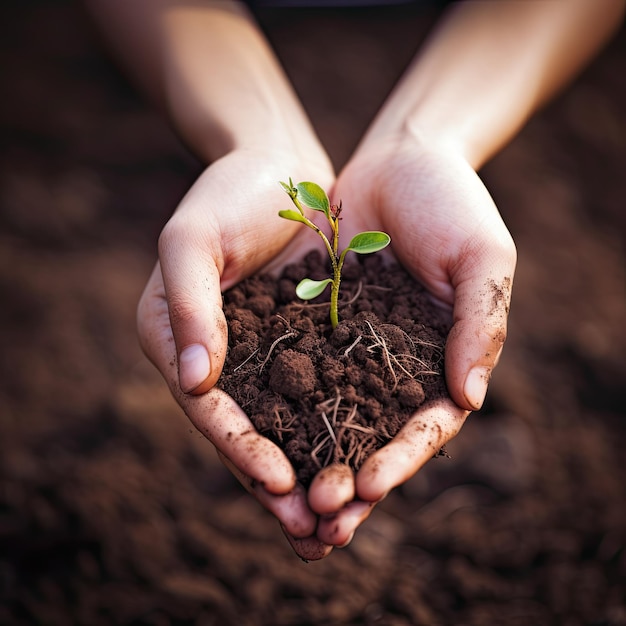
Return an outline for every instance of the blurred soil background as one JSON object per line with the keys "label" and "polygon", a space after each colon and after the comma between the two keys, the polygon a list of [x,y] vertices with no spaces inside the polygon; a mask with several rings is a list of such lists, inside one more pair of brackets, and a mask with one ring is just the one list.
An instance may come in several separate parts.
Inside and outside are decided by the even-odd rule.
{"label": "blurred soil background", "polygon": [[[445,624],[626,625],[626,427],[623,397],[626,390],[626,263],[626,33],[625,29],[578,79],[481,172],[518,244],[519,258],[508,343],[485,406],[447,447],[452,459],[438,459],[387,498],[357,534],[352,544],[320,562],[304,564],[291,552],[275,520],[249,497],[218,461],[210,445],[187,423],[158,374],[140,353],[135,336],[135,305],[154,262],[159,231],[201,168],[125,80],[102,47],[78,3],[9,1],[0,11],[0,624],[167,625]],[[340,166],[438,14],[406,7],[384,10],[267,10],[260,16],[336,164]]]}

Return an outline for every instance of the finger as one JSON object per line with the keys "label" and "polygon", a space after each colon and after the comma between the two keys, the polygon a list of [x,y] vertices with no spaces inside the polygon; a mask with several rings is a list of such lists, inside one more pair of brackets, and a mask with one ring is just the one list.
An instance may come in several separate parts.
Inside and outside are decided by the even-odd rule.
{"label": "finger", "polygon": [[[227,349],[227,325],[222,308],[222,298],[218,265],[220,255],[210,250],[215,249],[215,241],[208,242],[206,234],[196,240],[194,236],[197,230],[188,225],[184,211],[174,215],[164,229],[159,239],[159,255],[171,326],[176,347],[180,388],[185,393],[202,394],[215,385],[221,373]],[[214,240],[220,241],[216,234]]]}
{"label": "finger", "polygon": [[512,283],[516,260],[515,247],[508,233],[502,233],[499,239],[494,241],[492,228],[490,242],[482,244],[470,244],[467,253],[455,269],[455,274],[452,278],[455,285],[454,322],[446,342],[446,379],[451,397],[459,406],[468,410],[479,410],[483,404],[491,374],[500,356],[507,333],[507,323],[511,298]]}
{"label": "finger", "polygon": [[179,387],[175,348],[169,321],[169,313],[157,266],[141,299],[138,311],[138,330],[141,344],[146,354],[165,378],[173,395],[197,429],[202,433],[245,474],[262,485],[271,494],[285,494],[293,489],[296,481],[293,467],[280,449],[268,439],[258,433],[245,413],[228,395],[218,388],[214,388],[207,393],[199,396],[184,394]]}
{"label": "finger", "polygon": [[256,497],[260,503],[277,517],[280,522],[282,530],[293,549],[299,557],[306,561],[318,560],[330,554],[332,547],[321,542],[313,535],[317,524],[317,519],[306,505],[306,494],[304,488],[299,484],[291,493],[284,496],[274,496],[268,493],[251,479],[240,471],[231,461],[222,454],[218,453],[219,457],[246,489],[250,493]]}
{"label": "finger", "polygon": [[377,502],[384,498],[387,493],[410,478],[429,460],[440,450],[442,446],[457,434],[469,413],[449,401],[431,405],[421,410],[409,420],[392,441],[369,457],[356,475],[356,495],[359,499],[369,502]]}
{"label": "finger", "polygon": [[342,510],[335,514],[330,516],[322,517],[318,523],[317,538],[323,543],[340,547],[344,547],[349,544],[353,537],[357,528],[363,521],[369,517],[375,505],[374,502],[353,501],[346,505]]}
{"label": "finger", "polygon": [[309,509],[306,499],[306,491],[302,485],[297,485],[290,493],[280,496],[274,496],[258,485],[254,489],[254,494],[260,503],[278,519],[287,533],[294,538],[301,539],[313,536],[317,525],[317,516]]}
{"label": "finger", "polygon": [[275,495],[270,493],[261,485],[242,472],[235,464],[221,453],[217,453],[221,460],[250,494],[254,496],[262,506],[272,513],[280,521],[284,531],[294,538],[307,538],[314,534],[317,523],[317,518],[309,508],[306,501],[306,493],[302,485],[296,485],[294,489],[285,495]]}
{"label": "finger", "polygon": [[334,464],[321,469],[314,478],[309,488],[308,499],[309,505],[314,512],[323,515],[337,512],[354,499],[355,491],[355,483],[353,471],[346,464]]}
{"label": "finger", "polygon": [[145,354],[165,379],[171,389],[179,388],[176,364],[176,353],[174,341],[169,321],[169,314],[160,265],[158,262],[154,268],[140,299],[137,310],[137,329],[140,346]]}
{"label": "finger", "polygon": [[220,389],[214,388],[202,396],[186,396],[180,393],[177,399],[196,428],[212,442],[218,450],[228,457],[239,470],[252,479],[271,494],[279,495],[288,493],[294,489],[296,481],[294,469],[282,451],[268,439],[257,432],[248,417],[232,398]]}
{"label": "finger", "polygon": [[286,537],[293,549],[299,557],[305,561],[313,561],[322,559],[329,555],[333,551],[333,546],[325,544],[317,539],[316,537],[309,537],[302,539],[298,539],[291,536],[286,532],[285,533]]}

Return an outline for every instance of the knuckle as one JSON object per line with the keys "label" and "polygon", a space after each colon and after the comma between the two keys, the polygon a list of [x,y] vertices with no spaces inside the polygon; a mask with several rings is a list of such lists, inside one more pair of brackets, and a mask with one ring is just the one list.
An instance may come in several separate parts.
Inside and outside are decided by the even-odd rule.
{"label": "knuckle", "polygon": [[189,237],[189,233],[186,232],[181,222],[175,215],[167,222],[158,238],[158,246],[159,256],[162,257],[168,254],[176,244],[176,243]]}
{"label": "knuckle", "polygon": [[193,297],[188,294],[180,292],[176,292],[168,296],[168,309],[171,324],[174,326],[188,322],[195,318],[198,308],[198,304]]}
{"label": "knuckle", "polygon": [[482,336],[482,341],[484,353],[484,358],[490,361],[496,359],[502,348],[507,338],[507,332],[506,325],[498,324],[483,329]]}

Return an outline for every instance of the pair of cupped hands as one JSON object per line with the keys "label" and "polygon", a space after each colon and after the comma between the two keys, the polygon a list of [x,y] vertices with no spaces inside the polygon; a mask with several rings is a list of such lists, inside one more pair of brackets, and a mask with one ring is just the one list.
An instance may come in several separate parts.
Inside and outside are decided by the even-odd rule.
{"label": "pair of cupped hands", "polygon": [[[424,147],[415,142],[390,142],[358,150],[337,178],[327,163],[311,162],[288,153],[264,148],[235,149],[210,165],[193,185],[162,232],[159,242],[159,259],[145,289],[138,310],[138,328],[142,348],[166,380],[173,395],[197,429],[214,444],[223,462],[257,500],[277,518],[296,553],[305,560],[319,559],[350,542],[355,531],[390,490],[411,478],[461,427],[468,414],[482,405],[490,375],[504,343],[512,277],[516,258],[515,247],[491,197],[474,170],[462,156],[449,149]],[[391,235],[392,245],[386,250],[428,289],[435,301],[449,310],[453,324],[446,346],[445,372],[450,398],[421,408],[389,444],[373,454],[356,474],[343,468],[327,467],[325,480],[315,479],[307,491],[296,482],[294,470],[281,450],[256,430],[243,410],[217,386],[227,350],[227,326],[222,307],[222,293],[252,273],[279,270],[320,244],[312,230],[279,218],[278,211],[291,205],[279,181],[298,181],[312,180],[327,190],[333,203],[343,202],[342,238],[344,246],[360,230],[383,230]]]}

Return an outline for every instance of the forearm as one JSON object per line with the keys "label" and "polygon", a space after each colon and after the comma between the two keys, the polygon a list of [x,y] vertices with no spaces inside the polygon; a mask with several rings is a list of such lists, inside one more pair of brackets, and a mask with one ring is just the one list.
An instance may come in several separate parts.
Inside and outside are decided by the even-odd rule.
{"label": "forearm", "polygon": [[478,1],[468,0],[453,7],[410,66],[370,129],[363,144],[407,133],[417,140],[447,146],[460,152],[476,170],[507,143],[535,111],[581,70],[619,26],[624,8],[624,0],[603,0],[596,2],[585,0],[522,0]]}
{"label": "forearm", "polygon": [[326,165],[326,157],[298,100],[273,53],[243,5],[233,1],[187,3],[175,0],[86,0],[90,10],[115,52],[134,79],[167,114],[183,140],[203,161],[210,162],[236,148],[268,148],[294,152],[294,158],[305,155]]}

